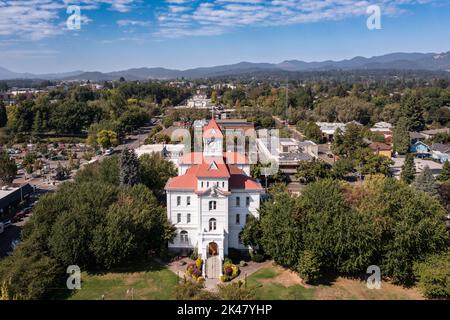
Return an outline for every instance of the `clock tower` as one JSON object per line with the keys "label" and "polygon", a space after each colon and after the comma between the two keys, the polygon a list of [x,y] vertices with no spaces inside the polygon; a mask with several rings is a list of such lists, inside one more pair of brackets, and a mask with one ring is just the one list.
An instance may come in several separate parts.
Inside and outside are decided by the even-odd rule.
{"label": "clock tower", "polygon": [[219,157],[223,157],[223,135],[219,127],[214,119],[208,123],[208,125],[204,128],[203,133],[204,156]]}

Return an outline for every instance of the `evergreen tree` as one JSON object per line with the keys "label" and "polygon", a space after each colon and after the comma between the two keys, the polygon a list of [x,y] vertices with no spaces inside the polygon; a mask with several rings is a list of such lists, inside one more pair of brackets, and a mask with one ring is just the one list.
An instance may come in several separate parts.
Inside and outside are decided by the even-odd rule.
{"label": "evergreen tree", "polygon": [[437,187],[435,179],[433,175],[429,166],[425,166],[424,170],[421,173],[415,180],[413,183],[413,186],[416,190],[425,192],[430,194],[431,195],[436,196],[437,194]]}
{"label": "evergreen tree", "polygon": [[134,151],[126,148],[121,152],[120,163],[120,181],[121,185],[127,185],[132,186],[139,183],[139,162],[137,157]]}
{"label": "evergreen tree", "polygon": [[442,182],[449,181],[450,181],[450,161],[445,161],[443,168],[440,175],[438,176],[438,180]]}
{"label": "evergreen tree", "polygon": [[406,156],[405,161],[403,167],[402,165],[401,180],[402,180],[408,184],[409,184],[413,181],[415,177],[415,173],[416,169],[415,168],[414,157],[412,154],[408,153]]}
{"label": "evergreen tree", "polygon": [[0,127],[4,127],[7,123],[7,116],[6,109],[3,103],[4,102],[0,100]]}
{"label": "evergreen tree", "polygon": [[419,103],[417,98],[413,96],[408,96],[403,102],[400,109],[401,115],[407,119],[407,127],[409,131],[420,131],[424,129],[425,123],[423,116],[423,108]]}
{"label": "evergreen tree", "polygon": [[394,150],[400,154],[404,154],[408,152],[409,151],[410,143],[409,131],[408,126],[407,119],[403,117],[401,118],[400,118],[396,126],[395,127],[393,134],[393,140]]}

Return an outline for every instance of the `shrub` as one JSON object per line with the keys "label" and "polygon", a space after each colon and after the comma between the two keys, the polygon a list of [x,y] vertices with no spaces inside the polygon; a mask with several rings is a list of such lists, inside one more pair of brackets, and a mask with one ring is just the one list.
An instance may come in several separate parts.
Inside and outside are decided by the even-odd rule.
{"label": "shrub", "polygon": [[247,266],[247,263],[246,262],[242,260],[242,262],[241,260],[239,265],[241,266],[239,267],[243,267]]}
{"label": "shrub", "polygon": [[420,263],[416,263],[414,267],[414,273],[418,281],[418,286],[419,290],[425,297],[433,299],[446,299],[450,298],[450,278],[449,274],[450,266],[450,251],[445,254],[432,256],[425,261]]}
{"label": "shrub", "polygon": [[199,249],[195,248],[190,255],[190,259],[195,260],[193,261],[197,260],[198,256],[198,250]]}
{"label": "shrub", "polygon": [[320,277],[320,263],[316,256],[315,256],[313,252],[306,250],[305,250],[302,255],[300,259],[299,264],[297,267],[297,270],[299,274],[305,281],[309,281],[314,280]]}
{"label": "shrub", "polygon": [[263,262],[265,260],[264,255],[257,253],[252,253],[251,256],[252,261],[259,263]]}
{"label": "shrub", "polygon": [[238,266],[228,262],[226,263],[224,263],[223,270],[224,275],[220,277],[220,280],[223,282],[231,281],[239,275],[240,271]]}
{"label": "shrub", "polygon": [[197,258],[195,263],[198,269],[201,269],[202,267],[203,262],[201,258],[199,257]]}

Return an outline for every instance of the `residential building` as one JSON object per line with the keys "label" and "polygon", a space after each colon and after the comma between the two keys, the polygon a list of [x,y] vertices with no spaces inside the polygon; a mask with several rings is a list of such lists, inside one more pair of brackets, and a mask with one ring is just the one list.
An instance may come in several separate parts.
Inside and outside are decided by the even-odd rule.
{"label": "residential building", "polygon": [[450,128],[440,128],[442,129],[437,129],[425,130],[420,132],[425,138],[426,139],[432,139],[438,134],[450,134]]}
{"label": "residential building", "polygon": [[410,148],[410,152],[415,154],[416,157],[421,158],[426,158],[431,156],[431,149],[428,145],[421,141],[417,141],[411,145]]}
{"label": "residential building", "polygon": [[165,187],[167,198],[167,211],[168,219],[175,225],[177,234],[173,242],[169,243],[169,249],[186,252],[197,249],[198,253],[206,262],[203,266],[204,270],[214,265],[221,269],[221,263],[231,248],[238,250],[248,250],[248,248],[239,241],[239,234],[250,215],[258,217],[261,195],[265,192],[260,183],[249,176],[250,172],[250,163],[244,154],[233,152],[223,152],[223,133],[215,120],[211,120],[203,129],[203,152],[194,152],[186,154],[179,159],[179,166],[178,177],[170,178]]}
{"label": "residential building", "polygon": [[300,141],[293,138],[281,138],[275,137],[267,138],[261,133],[264,131],[260,131],[260,138],[256,139],[257,149],[258,149],[259,161],[262,163],[271,163],[275,161],[278,165],[281,171],[288,174],[292,174],[296,172],[297,167],[301,161],[311,161],[318,158],[318,145],[311,141]]}
{"label": "residential building", "polygon": [[436,143],[431,146],[431,148],[432,158],[442,163],[446,161],[450,161],[450,145],[440,143]]}
{"label": "residential building", "polygon": [[151,145],[143,145],[138,148],[134,150],[137,156],[140,157],[145,154],[157,153],[171,161],[176,165],[178,165],[178,160],[183,156],[184,152],[184,144],[153,144]]}
{"label": "residential building", "polygon": [[344,123],[337,122],[333,123],[325,122],[316,122],[316,124],[320,129],[322,133],[323,138],[329,141],[333,139],[333,136],[335,132],[338,128],[343,131],[345,131],[346,124]]}
{"label": "residential building", "polygon": [[393,150],[392,146],[391,146],[387,144],[378,142],[370,143],[368,147],[372,150],[373,150],[374,154],[379,155],[385,156],[389,158],[393,157],[392,156],[392,150]]}

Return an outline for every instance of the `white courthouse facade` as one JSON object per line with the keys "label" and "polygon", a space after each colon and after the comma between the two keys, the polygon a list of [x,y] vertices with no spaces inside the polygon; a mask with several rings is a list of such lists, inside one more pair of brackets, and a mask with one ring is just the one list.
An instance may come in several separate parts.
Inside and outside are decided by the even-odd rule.
{"label": "white courthouse facade", "polygon": [[184,251],[197,250],[199,255],[204,259],[214,256],[219,256],[222,262],[230,247],[239,250],[249,250],[239,241],[239,234],[250,215],[258,217],[258,210],[260,206],[260,198],[264,190],[258,181],[250,177],[250,164],[245,155],[235,152],[223,152],[223,134],[215,120],[211,120],[203,129],[203,153],[195,152],[185,154],[179,161],[178,166],[179,176],[169,179],[165,188],[167,195],[167,212],[169,220],[174,224],[177,230],[177,234],[173,242],[169,244],[169,249]]}

